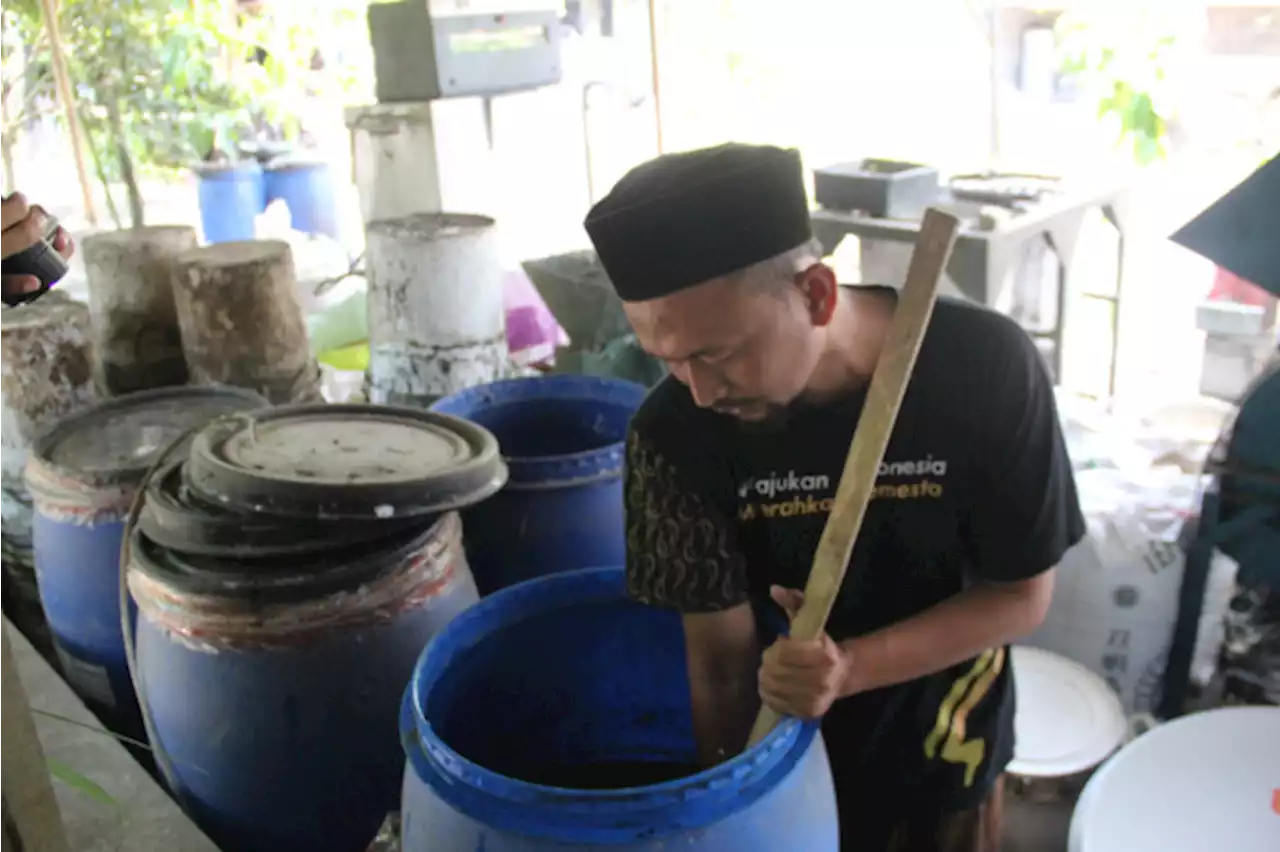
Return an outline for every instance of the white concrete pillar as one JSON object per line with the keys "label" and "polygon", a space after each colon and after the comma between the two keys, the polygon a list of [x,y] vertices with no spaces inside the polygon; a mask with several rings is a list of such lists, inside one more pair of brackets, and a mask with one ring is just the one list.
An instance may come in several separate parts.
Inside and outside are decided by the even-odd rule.
{"label": "white concrete pillar", "polygon": [[472,214],[420,213],[367,224],[366,266],[369,288],[368,310],[370,357],[367,392],[372,403],[423,405],[459,390],[510,375],[503,297],[503,271],[494,219]]}
{"label": "white concrete pillar", "polygon": [[377,104],[347,108],[345,119],[351,135],[353,170],[365,224],[417,214],[460,210],[492,216],[496,215],[498,178],[489,140],[483,101],[477,97],[422,102]]}

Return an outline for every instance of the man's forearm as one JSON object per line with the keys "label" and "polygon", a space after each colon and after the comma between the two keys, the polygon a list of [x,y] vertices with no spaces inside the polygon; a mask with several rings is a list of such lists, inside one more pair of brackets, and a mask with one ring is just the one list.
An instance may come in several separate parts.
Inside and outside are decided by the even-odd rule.
{"label": "man's forearm", "polygon": [[683,616],[693,726],[700,766],[711,766],[737,755],[744,747],[759,706],[757,675],[761,652],[753,611],[749,605],[743,604],[724,611]]}
{"label": "man's forearm", "polygon": [[1052,569],[1028,580],[1007,584],[983,584],[975,586],[925,612],[879,630],[841,642],[841,648],[849,657],[848,673],[842,693],[846,696],[924,677],[973,657],[988,649],[1014,642],[1034,630],[1044,618],[1052,591],[1053,573]]}
{"label": "man's forearm", "polygon": [[691,685],[692,718],[699,765],[703,767],[714,766],[739,754],[744,748],[760,704],[753,670],[745,678],[716,682],[704,681]]}

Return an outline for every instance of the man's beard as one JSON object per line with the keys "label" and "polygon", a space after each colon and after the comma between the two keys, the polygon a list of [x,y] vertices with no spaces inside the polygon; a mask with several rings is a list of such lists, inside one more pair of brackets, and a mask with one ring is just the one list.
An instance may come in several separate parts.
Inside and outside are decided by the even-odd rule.
{"label": "man's beard", "polygon": [[[713,410],[732,419],[739,429],[752,434],[768,434],[783,431],[798,418],[819,409],[829,409],[832,405],[857,404],[850,412],[856,418],[865,389],[861,388],[856,391],[820,398],[802,395],[788,403],[753,401],[716,405]],[[751,418],[747,419],[735,414],[735,409],[748,406],[753,409]]]}
{"label": "man's beard", "polygon": [[[754,401],[750,403],[740,403],[736,405],[719,405],[714,408],[720,414],[732,418],[738,428],[751,433],[769,433],[784,429],[794,416],[793,408],[797,403],[785,404]],[[737,411],[748,407],[752,411],[749,418],[742,417]]]}

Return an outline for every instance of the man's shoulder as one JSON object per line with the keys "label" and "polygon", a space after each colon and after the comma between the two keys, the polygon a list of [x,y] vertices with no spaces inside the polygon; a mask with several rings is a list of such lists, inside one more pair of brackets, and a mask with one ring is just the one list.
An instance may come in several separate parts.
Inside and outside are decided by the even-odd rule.
{"label": "man's shoulder", "polygon": [[717,421],[719,416],[696,405],[686,387],[675,379],[667,378],[653,388],[632,418],[628,432],[627,457],[630,464],[636,467],[662,466],[690,482],[701,482],[708,479],[722,462],[725,445]]}
{"label": "man's shoulder", "polygon": [[1014,319],[991,308],[956,298],[943,297],[937,303],[930,332],[935,330],[948,341],[962,345],[973,351],[989,353],[996,356],[1015,352],[1022,353],[1035,348],[1030,336]]}
{"label": "man's shoulder", "polygon": [[1010,392],[1022,393],[1039,384],[1051,384],[1047,362],[1030,334],[1012,318],[987,307],[948,298],[938,302],[930,328],[921,351],[920,373],[936,371],[946,376],[948,385],[967,396],[976,395],[980,398],[998,397]]}

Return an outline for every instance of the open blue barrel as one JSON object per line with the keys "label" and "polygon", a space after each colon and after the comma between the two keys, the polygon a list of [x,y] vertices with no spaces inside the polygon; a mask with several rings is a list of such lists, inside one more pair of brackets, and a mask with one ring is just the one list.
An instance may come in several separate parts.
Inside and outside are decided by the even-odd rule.
{"label": "open blue barrel", "polygon": [[463,513],[468,555],[482,595],[545,573],[624,563],[625,556],[622,480],[626,432],[630,419],[646,395],[644,386],[616,379],[569,375],[504,380],[471,388],[438,400],[430,409],[475,421],[495,435],[511,476],[500,493]]}
{"label": "open blue barrel", "polygon": [[251,240],[255,238],[255,219],[265,208],[263,171],[255,160],[226,164],[203,164],[196,171],[198,183],[198,199],[203,237],[206,243],[218,243]]}
{"label": "open blue barrel", "polygon": [[482,499],[500,487],[506,476],[494,437],[471,423],[424,411],[353,405],[303,405],[276,408],[213,423],[195,437],[185,460],[148,485],[147,505],[130,540],[128,587],[138,608],[135,676],[159,765],[178,801],[220,848],[244,852],[361,852],[390,811],[397,810],[403,766],[397,721],[404,688],[424,647],[455,615],[479,599],[463,550],[461,520],[454,508]]}
{"label": "open blue barrel", "polygon": [[836,803],[826,752],[816,723],[785,720],[757,746],[712,769],[697,771],[679,615],[629,601],[622,569],[587,569],[535,579],[496,593],[456,619],[432,641],[418,664],[401,709],[401,733],[408,760],[402,798],[402,852],[538,852],[591,850],[733,852],[836,852],[839,843]]}
{"label": "open blue barrel", "polygon": [[293,230],[312,235],[323,235],[336,240],[340,237],[332,168],[328,164],[283,157],[269,164],[264,174],[266,204],[278,199],[283,200],[289,210]]}
{"label": "open blue barrel", "polygon": [[120,610],[120,555],[123,524],[139,486],[157,455],[187,430],[223,414],[262,407],[267,403],[252,392],[227,388],[170,388],[127,395],[84,409],[60,422],[34,444],[24,477],[33,501],[33,547],[40,597],[67,682],[110,729],[138,739],[143,734],[126,661]]}

